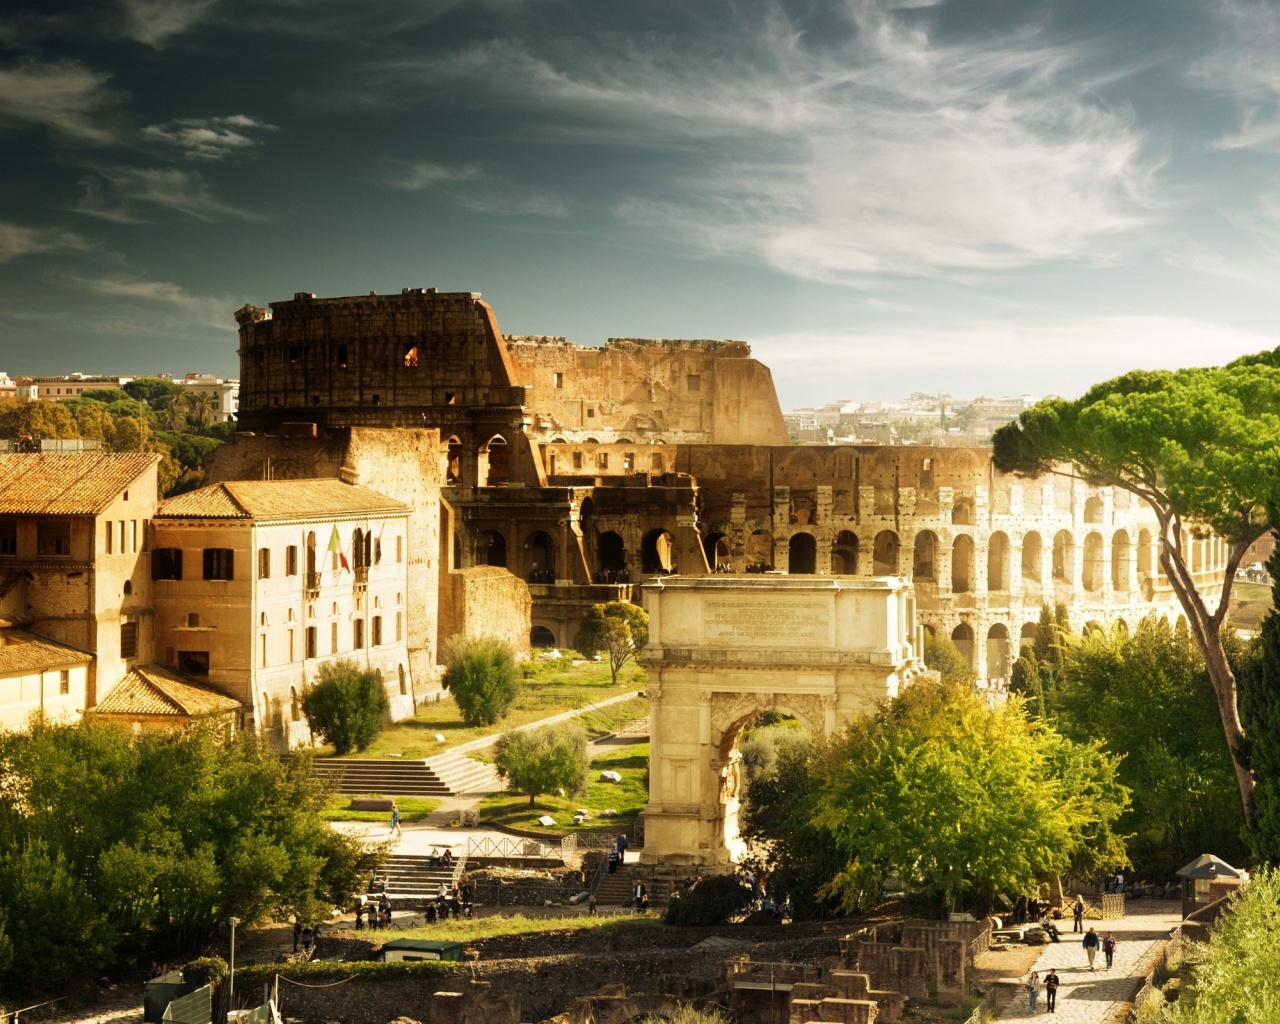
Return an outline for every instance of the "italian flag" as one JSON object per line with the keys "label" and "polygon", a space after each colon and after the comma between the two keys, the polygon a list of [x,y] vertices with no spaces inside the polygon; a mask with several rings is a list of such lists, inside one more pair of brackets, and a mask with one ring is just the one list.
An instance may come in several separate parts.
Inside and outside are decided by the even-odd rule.
{"label": "italian flag", "polygon": [[342,569],[350,571],[350,567],[347,559],[341,548],[341,541],[336,524],[333,528],[327,550],[338,554]]}

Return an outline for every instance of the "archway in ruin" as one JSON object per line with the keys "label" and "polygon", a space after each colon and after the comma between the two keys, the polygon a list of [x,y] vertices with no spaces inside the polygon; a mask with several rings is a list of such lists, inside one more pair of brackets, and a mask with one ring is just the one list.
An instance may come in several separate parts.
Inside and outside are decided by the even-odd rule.
{"label": "archway in ruin", "polygon": [[1003,623],[996,623],[989,628],[986,644],[986,678],[991,679],[1007,679],[1010,668],[1010,645],[1008,629]]}
{"label": "archway in ruin", "polygon": [[975,554],[975,547],[972,536],[961,534],[954,539],[952,554],[952,590],[956,593],[964,593],[973,589]]}
{"label": "archway in ruin", "polygon": [[842,575],[855,575],[858,570],[858,537],[848,530],[839,532],[833,543],[831,554],[831,573]]}
{"label": "archway in ruin", "polygon": [[644,816],[647,837],[640,858],[646,863],[695,866],[698,871],[727,870],[743,852],[737,821],[744,781],[740,742],[744,729],[764,712],[796,720],[814,737],[829,735],[851,718],[873,711],[882,699],[895,696],[917,671],[913,602],[909,585],[894,577],[769,576],[757,573],[658,578],[645,585],[645,605],[650,613],[650,642],[638,659],[649,670],[650,718],[650,793]]}
{"label": "archway in ruin", "polygon": [[672,558],[674,539],[670,533],[662,529],[648,531],[642,541],[641,549],[642,571],[647,574],[659,574],[673,570]]}
{"label": "archway in ruin", "polygon": [[506,538],[500,533],[491,530],[481,533],[477,539],[477,564],[506,568],[508,561]]}
{"label": "archway in ruin", "polygon": [[704,538],[703,545],[708,567],[714,572],[721,565],[726,565],[730,563],[730,557],[727,539],[723,533],[717,532],[711,532]]}
{"label": "archway in ruin", "polygon": [[937,536],[931,531],[925,530],[917,533],[914,542],[912,578],[916,582],[936,582],[937,547],[938,543]]}
{"label": "archway in ruin", "polygon": [[788,549],[788,572],[792,574],[805,575],[813,575],[816,571],[816,541],[812,534],[806,533],[797,533],[790,538]]}
{"label": "archway in ruin", "polygon": [[627,568],[625,544],[621,535],[614,531],[607,531],[598,535],[596,543],[598,571],[603,574],[608,574],[621,572]]}
{"label": "archway in ruin", "polygon": [[1030,531],[1024,536],[1022,546],[1021,567],[1022,577],[1026,581],[1038,584],[1042,582],[1043,544],[1040,534],[1034,531]]}
{"label": "archway in ruin", "polygon": [[492,437],[481,450],[479,461],[479,477],[485,481],[485,486],[493,487],[504,486],[509,480],[509,447],[505,438],[499,434]]}
{"label": "archway in ruin", "polygon": [[756,530],[747,539],[744,555],[746,567],[750,569],[772,569],[774,544],[772,534],[763,530]]}
{"label": "archway in ruin", "polygon": [[953,629],[951,636],[951,640],[968,665],[972,668],[974,664],[974,632],[970,625],[962,622]]}
{"label": "archway in ruin", "polygon": [[530,534],[524,542],[525,562],[524,568],[530,582],[554,582],[557,558],[557,544],[547,532],[539,530]]}
{"label": "archway in ruin", "polygon": [[874,540],[873,553],[874,564],[873,569],[873,576],[896,576],[899,571],[900,541],[896,532],[886,530],[877,534]]}

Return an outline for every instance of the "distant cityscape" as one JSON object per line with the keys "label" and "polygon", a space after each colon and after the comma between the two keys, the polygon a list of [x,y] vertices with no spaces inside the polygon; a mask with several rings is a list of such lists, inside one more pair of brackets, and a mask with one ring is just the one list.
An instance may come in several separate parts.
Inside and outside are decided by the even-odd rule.
{"label": "distant cityscape", "polygon": [[840,400],[817,407],[794,409],[783,414],[788,434],[794,443],[839,444],[862,443],[966,446],[987,443],[996,429],[1014,419],[1037,400],[1039,396],[957,398],[951,395],[916,392],[901,400],[856,402]]}

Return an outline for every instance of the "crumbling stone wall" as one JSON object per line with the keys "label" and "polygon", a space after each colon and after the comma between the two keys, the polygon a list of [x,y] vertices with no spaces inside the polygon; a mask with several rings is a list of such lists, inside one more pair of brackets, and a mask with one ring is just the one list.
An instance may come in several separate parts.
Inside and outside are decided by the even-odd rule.
{"label": "crumbling stone wall", "polygon": [[518,653],[528,655],[532,601],[529,585],[506,569],[489,566],[473,566],[447,573],[445,578],[448,594],[440,603],[439,633],[442,646],[455,637],[493,636],[505,641]]}

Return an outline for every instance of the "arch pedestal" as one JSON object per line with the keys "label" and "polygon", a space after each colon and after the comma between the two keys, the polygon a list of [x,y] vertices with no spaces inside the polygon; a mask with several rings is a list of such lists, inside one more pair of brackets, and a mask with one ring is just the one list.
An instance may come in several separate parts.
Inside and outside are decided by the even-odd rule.
{"label": "arch pedestal", "polygon": [[912,588],[899,578],[717,576],[658,579],[644,587],[644,603],[650,615],[650,641],[638,660],[648,669],[651,707],[650,796],[646,811],[642,863],[726,870],[744,853],[736,824],[743,779],[737,745],[743,728],[763,710],[798,718],[814,736],[830,734],[856,715],[865,714],[896,694],[921,668]]}

